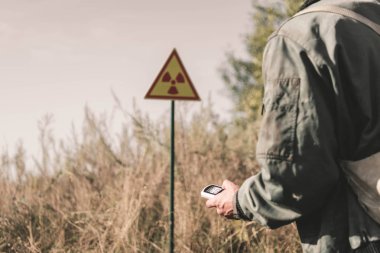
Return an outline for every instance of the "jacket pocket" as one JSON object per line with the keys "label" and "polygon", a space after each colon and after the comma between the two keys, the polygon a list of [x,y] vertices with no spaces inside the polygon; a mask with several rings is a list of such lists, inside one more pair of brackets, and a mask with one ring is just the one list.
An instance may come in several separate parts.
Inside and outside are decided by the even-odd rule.
{"label": "jacket pocket", "polygon": [[259,158],[268,158],[293,161],[295,144],[296,127],[298,110],[298,104],[300,89],[300,78],[283,78],[266,81],[263,103],[265,109],[259,134],[259,138],[256,150],[257,156]]}

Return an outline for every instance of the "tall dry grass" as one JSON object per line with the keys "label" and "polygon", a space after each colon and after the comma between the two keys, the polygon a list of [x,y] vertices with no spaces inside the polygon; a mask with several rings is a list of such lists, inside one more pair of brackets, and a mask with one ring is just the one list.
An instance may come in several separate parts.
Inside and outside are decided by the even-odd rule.
{"label": "tall dry grass", "polygon": [[[26,167],[26,153],[21,144],[13,156],[6,149],[2,154],[0,171],[0,252],[168,252],[169,160],[169,115],[154,122],[136,109],[131,115],[119,106],[119,111],[125,114],[125,120],[118,135],[109,131],[109,119],[105,116],[97,116],[87,109],[82,131],[73,130],[72,136],[63,141],[57,141],[53,136],[48,117],[40,123],[41,156],[34,163],[34,169],[30,172]],[[261,227],[254,222],[231,221],[220,218],[215,211],[204,208],[205,200],[200,198],[200,189],[210,183],[220,183],[225,178],[240,183],[258,170],[254,155],[258,123],[241,126],[221,121],[208,104],[200,107],[190,118],[188,104],[182,104],[176,114],[176,170],[175,193],[175,240],[176,252],[300,252],[298,237],[292,225],[273,231]]]}

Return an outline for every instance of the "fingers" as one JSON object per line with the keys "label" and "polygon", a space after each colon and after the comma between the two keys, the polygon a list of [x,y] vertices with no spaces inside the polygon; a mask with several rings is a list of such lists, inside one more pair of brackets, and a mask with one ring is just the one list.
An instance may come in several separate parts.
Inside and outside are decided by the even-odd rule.
{"label": "fingers", "polygon": [[216,202],[215,198],[207,200],[206,205],[206,207],[210,208],[217,207],[217,200]]}

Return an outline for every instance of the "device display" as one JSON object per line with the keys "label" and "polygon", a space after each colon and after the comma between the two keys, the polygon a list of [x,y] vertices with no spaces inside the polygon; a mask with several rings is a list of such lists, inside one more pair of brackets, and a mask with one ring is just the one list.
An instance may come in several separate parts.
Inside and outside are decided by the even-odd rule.
{"label": "device display", "polygon": [[210,199],[224,190],[221,186],[215,185],[207,185],[201,192],[201,196],[205,198]]}

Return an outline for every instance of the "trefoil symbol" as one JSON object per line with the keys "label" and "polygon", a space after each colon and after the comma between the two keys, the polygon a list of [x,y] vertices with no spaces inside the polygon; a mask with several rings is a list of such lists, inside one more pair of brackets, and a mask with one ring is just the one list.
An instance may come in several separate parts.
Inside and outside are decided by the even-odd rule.
{"label": "trefoil symbol", "polygon": [[171,84],[171,86],[168,91],[168,94],[174,94],[172,95],[178,94],[178,91],[176,85],[178,83],[185,83],[185,81],[184,77],[182,73],[178,73],[175,79],[172,79],[172,78],[169,72],[166,72],[162,78],[162,82],[166,82],[164,83],[170,82]]}

